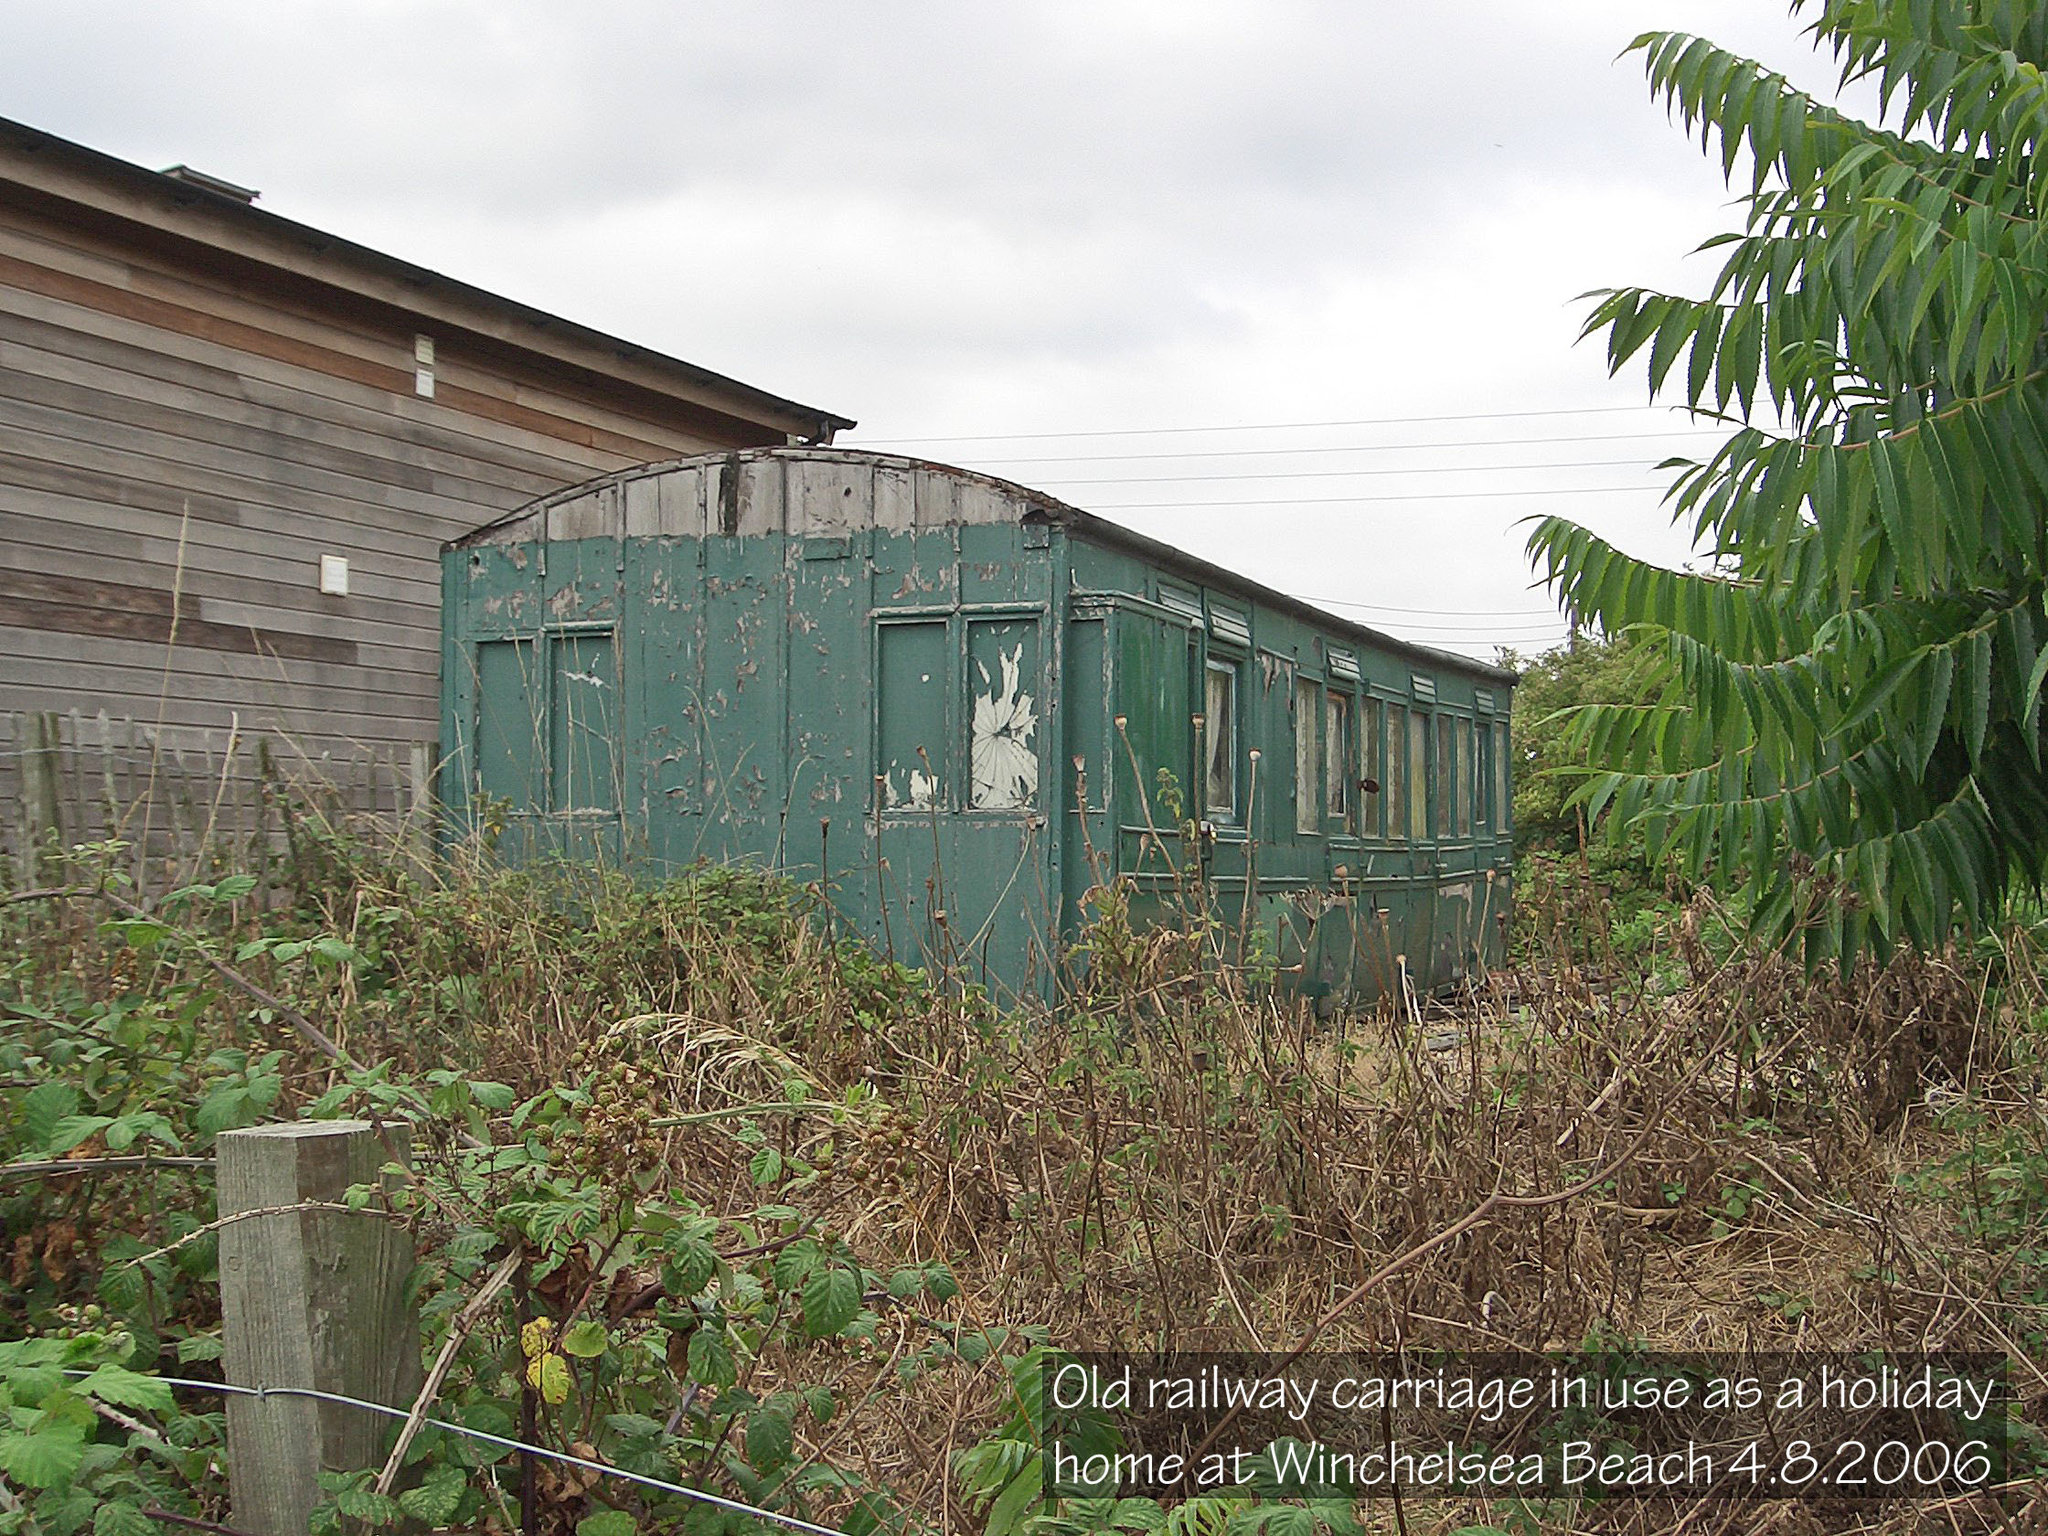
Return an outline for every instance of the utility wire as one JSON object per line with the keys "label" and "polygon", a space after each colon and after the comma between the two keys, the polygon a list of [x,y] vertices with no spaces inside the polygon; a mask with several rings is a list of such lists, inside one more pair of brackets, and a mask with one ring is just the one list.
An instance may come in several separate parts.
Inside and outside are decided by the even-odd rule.
{"label": "utility wire", "polygon": [[1554,610],[1435,610],[1406,608],[1365,603],[1349,600],[1302,596],[1298,600],[1329,606],[1392,614],[1479,619],[1531,619],[1559,617]]}
{"label": "utility wire", "polygon": [[1574,488],[1552,488],[1353,496],[1215,500],[1203,502],[1104,503],[1092,509],[1099,514],[1133,510],[1202,510],[1229,511],[1252,506],[1291,506],[1478,499],[1509,497],[1602,494],[1624,492],[1634,494],[1655,491],[1658,487],[1645,485]]}
{"label": "utility wire", "polygon": [[[1418,624],[1406,621],[1370,620],[1371,625],[1401,632],[1446,633],[1462,635],[1490,635],[1494,632],[1487,626],[1472,625]],[[1541,635],[1568,629],[1568,624],[1561,618],[1550,624],[1509,625],[1501,627],[1498,633],[1504,636],[1521,635]]]}
{"label": "utility wire", "polygon": [[1640,459],[1573,461],[1553,463],[1413,466],[1322,470],[1276,470],[1218,474],[1144,475],[1103,478],[1048,478],[1037,482],[1044,487],[1232,481],[1403,475],[1436,475],[1504,471],[1534,471],[1607,467],[1654,468],[1658,460]]}
{"label": "utility wire", "polygon": [[1411,424],[1453,421],[1496,420],[1668,410],[1673,409],[1646,404],[1639,406],[1615,406],[1369,418],[1313,422],[1304,421],[1135,429],[1102,429],[1061,432],[1006,433],[868,440],[857,446],[910,445],[922,443],[985,441],[1009,441],[1173,435],[1237,431],[1288,430]]}
{"label": "utility wire", "polygon": [[1721,434],[1720,428],[1676,428],[1666,431],[1643,433],[1597,434],[1419,442],[1320,445],[1132,453],[1076,454],[1003,459],[975,459],[976,465],[1003,467],[1058,463],[1124,462],[1128,461],[1378,452],[1417,452],[1441,449],[1512,446],[1547,446],[1551,444],[1624,441],[1651,441],[1689,434]]}

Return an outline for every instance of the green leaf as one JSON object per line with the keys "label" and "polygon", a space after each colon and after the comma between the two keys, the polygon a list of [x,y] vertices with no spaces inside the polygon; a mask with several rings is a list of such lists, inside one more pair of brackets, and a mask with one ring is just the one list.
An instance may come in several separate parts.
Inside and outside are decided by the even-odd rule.
{"label": "green leaf", "polygon": [[67,1115],[58,1121],[49,1134],[43,1149],[53,1155],[60,1155],[70,1152],[115,1123],[113,1117],[92,1115]]}
{"label": "green leaf", "polygon": [[398,1506],[403,1513],[430,1526],[443,1526],[454,1520],[468,1486],[468,1474],[460,1467],[443,1463],[431,1468],[418,1485],[398,1495]]}
{"label": "green leaf", "polygon": [[546,1404],[558,1406],[567,1401],[572,1387],[572,1379],[565,1356],[550,1349],[541,1355],[529,1365],[529,1378]]}
{"label": "green leaf", "polygon": [[475,1102],[492,1113],[501,1113],[511,1108],[515,1098],[514,1090],[508,1085],[485,1081],[471,1081],[470,1086],[471,1095]]}
{"label": "green leaf", "polygon": [[169,1413],[173,1407],[172,1388],[158,1377],[141,1374],[117,1365],[107,1364],[99,1367],[81,1383],[81,1389],[109,1404],[159,1413]]}
{"label": "green leaf", "polygon": [[986,1525],[986,1536],[1020,1536],[1042,1504],[1043,1460],[1034,1454],[991,1504]]}
{"label": "green leaf", "polygon": [[834,1264],[816,1271],[805,1283],[801,1295],[805,1331],[813,1339],[839,1334],[854,1321],[861,1309],[862,1292],[858,1275],[843,1265]]}
{"label": "green leaf", "polygon": [[192,1334],[177,1341],[177,1358],[181,1364],[187,1364],[220,1359],[223,1353],[223,1342],[217,1334]]}
{"label": "green leaf", "polygon": [[30,1488],[46,1489],[64,1487],[76,1476],[85,1454],[85,1431],[72,1423],[43,1424],[30,1432],[0,1431],[0,1470],[17,1483]]}
{"label": "green leaf", "polygon": [[692,1380],[709,1387],[723,1389],[732,1386],[737,1379],[737,1373],[731,1352],[720,1328],[709,1324],[698,1327],[691,1335],[686,1357],[689,1376]]}
{"label": "green leaf", "polygon": [[133,1503],[126,1500],[111,1500],[101,1504],[93,1516],[93,1536],[162,1536],[163,1528]]}
{"label": "green leaf", "polygon": [[576,1527],[577,1536],[635,1536],[639,1526],[634,1517],[626,1511],[613,1509],[586,1516],[579,1520]]}
{"label": "green leaf", "polygon": [[603,1323],[587,1318],[571,1326],[563,1335],[560,1347],[565,1353],[582,1358],[594,1358],[603,1354],[609,1343],[609,1335]]}
{"label": "green leaf", "polygon": [[716,1275],[719,1262],[715,1250],[702,1237],[678,1233],[667,1244],[669,1257],[664,1269],[664,1287],[673,1299],[686,1301],[702,1293]]}
{"label": "green leaf", "polygon": [[28,1151],[56,1154],[69,1150],[79,1143],[75,1140],[57,1146],[59,1127],[76,1116],[82,1100],[77,1089],[65,1083],[46,1082],[29,1091],[22,1101],[23,1131]]}
{"label": "green leaf", "polygon": [[776,1410],[763,1409],[749,1415],[745,1438],[745,1458],[753,1468],[764,1475],[772,1473],[788,1462],[793,1448],[793,1433],[790,1421],[786,1415]]}
{"label": "green leaf", "polygon": [[380,1528],[396,1524],[400,1518],[400,1507],[394,1498],[378,1494],[367,1486],[350,1486],[339,1491],[335,1498],[336,1507],[344,1516]]}

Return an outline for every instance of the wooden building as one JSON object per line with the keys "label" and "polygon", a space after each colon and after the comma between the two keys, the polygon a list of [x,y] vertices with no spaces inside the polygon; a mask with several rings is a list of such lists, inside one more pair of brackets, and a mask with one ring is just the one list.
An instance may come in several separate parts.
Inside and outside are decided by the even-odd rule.
{"label": "wooden building", "polygon": [[249,192],[183,168],[157,172],[0,120],[0,715],[3,794],[32,735],[55,728],[68,750],[91,746],[101,715],[155,740],[198,745],[263,732],[312,754],[398,754],[438,736],[440,547],[444,541],[550,491],[632,464],[713,449],[828,441],[849,422],[265,212]]}

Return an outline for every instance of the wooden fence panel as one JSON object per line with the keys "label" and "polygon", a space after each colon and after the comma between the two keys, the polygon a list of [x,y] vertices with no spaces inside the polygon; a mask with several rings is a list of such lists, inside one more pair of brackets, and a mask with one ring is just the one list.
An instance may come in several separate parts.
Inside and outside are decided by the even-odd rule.
{"label": "wooden fence panel", "polygon": [[74,710],[0,713],[0,855],[15,889],[46,879],[53,854],[85,844],[118,840],[122,865],[145,895],[158,895],[228,865],[265,877],[284,845],[283,798],[339,826],[356,825],[384,836],[402,832],[422,856],[430,843],[436,744],[429,741],[306,751],[266,734],[163,727]]}

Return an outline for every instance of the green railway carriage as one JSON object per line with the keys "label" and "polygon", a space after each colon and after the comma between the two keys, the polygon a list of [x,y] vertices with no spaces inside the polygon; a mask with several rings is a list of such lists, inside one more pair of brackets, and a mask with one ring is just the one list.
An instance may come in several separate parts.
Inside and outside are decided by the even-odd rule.
{"label": "green railway carriage", "polygon": [[[549,497],[451,543],[444,552],[443,800],[457,828],[489,815],[513,858],[552,853],[661,872],[705,859],[754,861],[821,884],[846,922],[909,964],[947,963],[1005,993],[1053,996],[1085,892],[1108,874],[1128,876],[1141,912],[1195,874],[1222,914],[1260,926],[1291,984],[1320,999],[1388,990],[1405,964],[1415,986],[1438,986],[1500,956],[1509,902],[1509,672],[1389,638],[1015,484],[955,468],[863,451],[793,446],[693,457],[617,473]],[[1200,835],[1184,843],[1169,811],[1168,782]]]}

